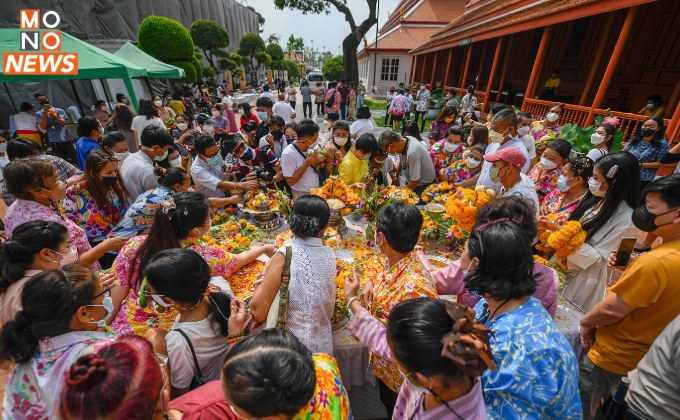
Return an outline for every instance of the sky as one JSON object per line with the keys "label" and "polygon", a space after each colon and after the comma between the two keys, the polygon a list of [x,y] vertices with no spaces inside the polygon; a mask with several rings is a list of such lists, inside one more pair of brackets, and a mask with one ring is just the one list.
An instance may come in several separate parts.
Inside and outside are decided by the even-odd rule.
{"label": "sky", "polygon": [[[280,44],[285,48],[287,40],[291,34],[304,39],[306,45],[320,51],[328,50],[335,54],[341,54],[341,45],[344,38],[349,32],[349,25],[345,20],[343,15],[333,8],[330,15],[321,14],[317,15],[303,15],[299,10],[279,10],[275,8],[273,0],[244,0],[243,3],[253,7],[265,18],[266,22],[263,29],[262,38],[266,40],[269,35],[276,34],[281,36]],[[358,25],[368,16],[368,7],[365,0],[346,0]],[[383,25],[387,19],[388,12],[392,13],[400,0],[380,0],[379,25]],[[366,37],[369,43],[375,39],[375,25],[369,31]]]}

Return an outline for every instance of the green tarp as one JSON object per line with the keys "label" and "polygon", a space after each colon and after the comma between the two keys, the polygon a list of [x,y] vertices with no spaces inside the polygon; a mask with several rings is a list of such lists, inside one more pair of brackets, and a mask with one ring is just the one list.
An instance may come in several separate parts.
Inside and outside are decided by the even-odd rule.
{"label": "green tarp", "polygon": [[[105,79],[109,78],[122,79],[127,79],[141,77],[147,77],[147,72],[144,67],[112,54],[76,38],[64,32],[61,32],[62,40],[61,52],[78,52],[78,75],[28,75],[12,76],[3,74],[4,64],[0,69],[0,82],[14,82],[60,80],[93,79]],[[0,52],[20,52],[20,30],[16,28],[0,28]]]}
{"label": "green tarp", "polygon": [[131,43],[127,41],[119,50],[114,53],[115,56],[122,58],[140,65],[146,70],[148,77],[153,79],[157,78],[180,79],[186,76],[183,69],[160,61],[146,53]]}

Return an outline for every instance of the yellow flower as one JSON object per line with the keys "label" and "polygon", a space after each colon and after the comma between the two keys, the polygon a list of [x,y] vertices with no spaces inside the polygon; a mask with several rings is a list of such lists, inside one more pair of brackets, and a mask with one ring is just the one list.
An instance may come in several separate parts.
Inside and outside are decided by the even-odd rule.
{"label": "yellow flower", "polygon": [[246,219],[241,219],[240,218],[239,223],[241,226],[246,226],[248,223]]}

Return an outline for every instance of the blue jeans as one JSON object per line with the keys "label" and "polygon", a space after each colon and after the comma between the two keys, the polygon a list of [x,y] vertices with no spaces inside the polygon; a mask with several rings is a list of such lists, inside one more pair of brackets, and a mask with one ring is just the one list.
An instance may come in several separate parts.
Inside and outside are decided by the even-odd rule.
{"label": "blue jeans", "polygon": [[340,106],[341,119],[344,120],[346,119],[346,105],[345,103],[341,103]]}
{"label": "blue jeans", "polygon": [[364,105],[364,95],[362,94],[358,94],[357,97],[356,103],[357,107]]}

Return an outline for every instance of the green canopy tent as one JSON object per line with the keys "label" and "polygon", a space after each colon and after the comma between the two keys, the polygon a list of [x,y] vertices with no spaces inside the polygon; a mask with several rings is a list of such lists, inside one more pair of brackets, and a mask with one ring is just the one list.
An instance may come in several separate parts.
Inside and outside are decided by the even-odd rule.
{"label": "green canopy tent", "polygon": [[[79,79],[122,79],[128,92],[131,103],[136,107],[137,101],[131,78],[139,78],[148,76],[146,69],[142,66],[105,51],[66,33],[62,32],[62,39],[61,52],[78,52],[78,75],[7,75],[3,74],[4,62],[0,68],[0,83],[13,82],[44,81],[55,80],[70,80],[73,91],[83,114],[82,106],[74,85],[72,81]],[[21,31],[17,28],[0,28],[0,52],[20,52],[20,35]]]}
{"label": "green canopy tent", "polygon": [[138,64],[146,70],[148,77],[153,79],[157,78],[178,79],[185,77],[185,73],[183,69],[160,61],[146,53],[131,43],[127,42],[113,55]]}

